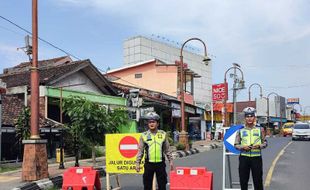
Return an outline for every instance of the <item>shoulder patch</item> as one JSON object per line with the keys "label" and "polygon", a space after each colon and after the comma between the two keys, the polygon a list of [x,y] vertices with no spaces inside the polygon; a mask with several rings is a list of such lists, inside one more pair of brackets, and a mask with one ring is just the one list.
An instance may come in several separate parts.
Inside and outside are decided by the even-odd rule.
{"label": "shoulder patch", "polygon": [[148,134],[148,131],[146,131],[141,134],[145,136]]}
{"label": "shoulder patch", "polygon": [[244,137],[248,136],[248,132],[245,130],[242,131],[242,136]]}

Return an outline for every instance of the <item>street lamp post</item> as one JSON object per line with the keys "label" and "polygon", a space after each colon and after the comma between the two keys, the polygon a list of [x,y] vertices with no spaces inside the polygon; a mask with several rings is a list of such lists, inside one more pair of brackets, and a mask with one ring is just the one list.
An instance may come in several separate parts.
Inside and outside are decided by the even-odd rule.
{"label": "street lamp post", "polygon": [[272,92],[268,94],[267,97],[267,126],[268,126],[267,130],[267,134],[270,135],[270,117],[269,102],[269,96],[273,94],[274,95],[279,96],[277,93],[273,92]]}
{"label": "street lamp post", "polygon": [[[234,112],[234,118],[233,123],[236,124],[236,91],[244,88],[244,78],[243,71],[241,70],[239,65],[235,63],[233,63],[233,67],[231,67],[228,69],[226,71],[224,75],[224,84],[228,83],[227,82],[227,80],[226,76],[228,72],[232,69],[234,69],[234,77],[233,94]],[[227,112],[226,103],[226,98],[224,98],[223,111],[224,112],[223,117],[223,126],[226,127],[227,125],[226,116]],[[236,71],[239,70],[241,74],[242,77],[240,81],[237,77],[237,75]],[[237,84],[239,84],[238,86],[237,88]],[[228,100],[228,97],[227,98]]]}
{"label": "street lamp post", "polygon": [[302,112],[302,105],[298,103],[294,104],[293,103],[292,109],[294,110],[292,110],[294,114],[294,119],[296,123],[296,116],[295,109],[295,105],[298,105],[300,109],[300,112]]}
{"label": "street lamp post", "polygon": [[207,49],[205,44],[201,39],[197,38],[191,38],[186,41],[183,44],[180,51],[180,84],[179,84],[181,103],[181,131],[179,136],[179,140],[181,144],[185,145],[186,149],[188,149],[188,137],[187,133],[185,129],[185,111],[184,92],[183,88],[184,82],[184,71],[183,54],[183,50],[185,46],[185,44],[189,42],[190,41],[199,41],[203,44],[204,48],[204,57],[203,62],[205,62],[205,64],[209,64],[208,63],[211,59],[207,57]]}
{"label": "street lamp post", "polygon": [[305,106],[303,110],[303,119],[304,123],[306,119],[305,113],[306,115],[306,109],[309,108],[310,108],[310,106]]}
{"label": "street lamp post", "polygon": [[251,101],[251,91],[250,91],[252,86],[257,85],[260,89],[260,98],[262,98],[263,97],[262,92],[262,86],[261,85],[257,83],[254,83],[250,85],[249,88],[248,92],[249,96],[249,101]]}

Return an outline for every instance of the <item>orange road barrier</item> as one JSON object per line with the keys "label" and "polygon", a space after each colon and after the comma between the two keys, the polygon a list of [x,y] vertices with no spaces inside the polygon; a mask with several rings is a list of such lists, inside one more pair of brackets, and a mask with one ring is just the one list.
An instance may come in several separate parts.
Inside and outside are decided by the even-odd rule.
{"label": "orange road barrier", "polygon": [[213,190],[213,173],[210,171],[206,171],[208,170],[204,167],[176,167],[176,170],[170,172],[170,190]]}
{"label": "orange road barrier", "polygon": [[99,175],[99,173],[91,167],[72,167],[70,168],[64,172],[63,177],[63,183],[62,190],[85,190],[83,189],[92,190],[99,190],[101,189],[101,185]]}

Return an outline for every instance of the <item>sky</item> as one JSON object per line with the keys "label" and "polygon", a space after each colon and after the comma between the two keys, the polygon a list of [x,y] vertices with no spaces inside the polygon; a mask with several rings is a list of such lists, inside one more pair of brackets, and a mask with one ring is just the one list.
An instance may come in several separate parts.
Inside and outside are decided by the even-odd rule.
{"label": "sky", "polygon": [[[114,69],[123,66],[123,41],[139,34],[146,37],[157,36],[181,43],[192,37],[200,38],[206,43],[208,53],[212,60],[212,82],[215,84],[223,82],[225,71],[235,63],[239,64],[244,74],[245,84],[247,88],[238,92],[237,101],[244,101],[248,99],[248,87],[254,83],[258,83],[262,86],[264,97],[273,92],[288,98],[300,98],[301,107],[310,106],[310,16],[310,0],[304,0],[202,0],[159,0],[155,1],[141,0],[39,0],[39,37],[68,52],[79,59],[90,59],[95,66],[103,72],[109,68]],[[0,17],[0,73],[5,68],[14,66],[21,62],[29,61],[26,55],[19,47],[24,47],[24,36],[28,34]],[[1,0],[0,5],[0,15],[26,29],[31,31],[31,0]],[[46,43],[39,41],[39,59],[47,59],[67,55]],[[252,99],[259,97],[259,89],[256,85],[251,88]],[[196,42],[188,44],[202,51],[202,45]],[[228,92],[231,100],[232,92]],[[227,76],[230,84],[232,79]],[[310,113],[309,107],[306,113]]]}

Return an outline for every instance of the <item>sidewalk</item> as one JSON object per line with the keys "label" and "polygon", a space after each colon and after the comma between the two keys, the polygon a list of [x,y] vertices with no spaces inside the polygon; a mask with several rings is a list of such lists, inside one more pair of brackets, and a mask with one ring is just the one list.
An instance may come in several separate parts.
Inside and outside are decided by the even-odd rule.
{"label": "sidewalk", "polygon": [[[22,174],[22,170],[21,169],[13,171],[7,172],[5,172],[0,174],[0,182],[1,190],[10,190],[16,188],[14,187],[19,187],[24,185],[28,183],[28,184],[31,182],[23,182],[21,178]],[[75,161],[66,161],[69,159],[65,159],[65,165],[65,169],[59,169],[59,163],[49,163],[48,166],[49,178],[51,179],[56,177],[62,175],[64,171],[68,168],[72,167],[75,165]],[[86,159],[84,160],[79,160],[80,167],[81,166],[93,166],[92,161],[92,159]],[[105,157],[98,157],[100,158],[96,158],[97,164],[99,166],[103,166],[105,161]],[[50,181],[43,180],[44,183],[50,183]]]}
{"label": "sidewalk", "polygon": [[[60,181],[62,184],[62,178],[60,177],[67,168],[74,167],[75,161],[68,161],[68,157],[65,160],[65,169],[59,169],[59,163],[49,163],[48,166],[49,175],[50,179],[40,180],[36,182],[22,182],[21,177],[22,173],[21,169],[14,171],[6,172],[0,174],[0,180],[1,190],[8,190],[15,189],[16,190],[25,189],[20,187],[30,186],[27,189],[38,189],[43,188],[47,189],[53,187],[55,181]],[[211,149],[222,147],[222,141],[210,141],[202,140],[193,142],[191,151],[173,151],[174,158],[178,158],[201,152],[207,151]],[[92,159],[79,160],[80,166],[92,166]],[[105,157],[96,158],[97,166],[103,168],[105,164]]]}

